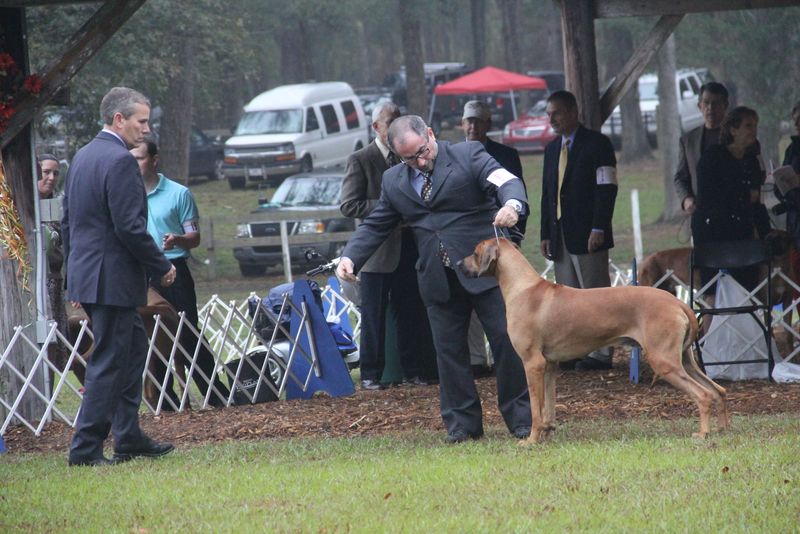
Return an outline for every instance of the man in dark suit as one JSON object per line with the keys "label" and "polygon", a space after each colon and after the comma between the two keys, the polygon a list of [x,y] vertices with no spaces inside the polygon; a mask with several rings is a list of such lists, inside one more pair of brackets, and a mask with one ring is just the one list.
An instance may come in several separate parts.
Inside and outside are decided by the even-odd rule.
{"label": "man in dark suit", "polygon": [[[548,97],[546,110],[552,129],[559,135],[545,147],[541,209],[541,250],[544,256],[554,261],[556,282],[570,287],[587,288],[610,286],[608,263],[608,250],[613,247],[612,218],[617,191],[616,160],[612,144],[606,135],[585,128],[578,122],[578,109],[574,95],[566,91],[556,91]],[[606,347],[578,361],[575,367],[580,370],[611,369],[611,347]]]}
{"label": "man in dark suit", "polygon": [[[78,151],[73,160],[66,179],[62,221],[67,297],[75,305],[80,304],[91,319],[95,346],[86,370],[84,395],[69,453],[69,465],[108,465],[140,456],[154,457],[163,455],[174,449],[171,444],[155,442],[143,433],[138,424],[138,411],[142,394],[142,378],[149,341],[136,307],[147,304],[147,275],[160,279],[161,284],[168,286],[174,282],[176,270],[164,256],[147,232],[147,205],[144,187],[136,160],[128,150],[141,143],[149,130],[150,103],[141,93],[124,87],[115,87],[106,94],[101,103],[100,112],[105,126],[95,139]],[[114,459],[109,460],[103,454],[103,443],[110,430],[114,438]]]}
{"label": "man in dark suit", "polygon": [[690,216],[696,210],[697,175],[697,165],[703,152],[710,146],[720,144],[720,126],[727,112],[729,100],[728,92],[724,85],[717,82],[708,82],[701,87],[698,100],[698,107],[703,114],[704,124],[684,134],[680,139],[679,163],[674,178],[676,193],[681,203],[682,210]]}
{"label": "man in dark suit", "polygon": [[496,281],[493,277],[467,278],[457,267],[457,262],[471,254],[479,241],[495,236],[495,228],[507,228],[517,223],[520,214],[527,213],[527,200],[520,180],[504,169],[476,142],[453,144],[436,140],[432,131],[419,116],[405,116],[395,120],[389,128],[389,145],[405,164],[392,167],[384,176],[381,195],[375,208],[359,227],[347,245],[337,269],[337,275],[346,280],[355,280],[354,272],[362,266],[400,222],[412,228],[420,256],[417,266],[418,281],[430,321],[436,348],[440,383],[441,412],[447,432],[446,442],[455,443],[481,438],[483,432],[481,403],[470,369],[467,342],[467,330],[472,309],[476,309],[487,334],[496,362],[499,409],[509,430],[518,438],[529,436],[531,421],[530,404],[523,367],[507,336],[504,304]]}
{"label": "man in dark suit", "polygon": [[[487,136],[492,126],[490,107],[484,102],[479,100],[472,100],[465,103],[462,118],[461,126],[467,141],[477,141],[484,145],[485,150],[504,168],[522,181],[522,185],[526,188],[523,176],[520,158],[516,149],[494,141]],[[473,312],[471,319],[468,338],[471,361],[473,371],[476,376],[485,376],[491,373],[493,365],[486,350],[484,333],[476,314]],[[524,236],[528,216],[523,214],[519,218],[518,223],[509,229],[511,240],[519,247]]]}
{"label": "man in dark suit", "polygon": [[[435,359],[429,325],[420,296],[413,267],[418,257],[411,230],[398,226],[360,269],[361,342],[359,346],[361,389],[368,391],[382,389],[381,376],[385,363],[385,329],[387,308],[390,304],[396,318],[398,356],[403,369],[403,382],[412,385],[424,385],[422,377],[423,358]],[[372,114],[372,125],[377,137],[368,146],[351,154],[348,159],[346,175],[342,185],[341,211],[345,216],[363,220],[377,204],[384,172],[400,162],[387,146],[388,127],[400,114],[397,104],[386,102],[375,107]]]}

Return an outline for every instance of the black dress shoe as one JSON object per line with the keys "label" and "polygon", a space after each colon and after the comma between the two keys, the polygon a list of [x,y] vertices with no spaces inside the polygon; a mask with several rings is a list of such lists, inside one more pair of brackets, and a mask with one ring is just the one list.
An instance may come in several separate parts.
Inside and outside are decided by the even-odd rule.
{"label": "black dress shoe", "polygon": [[602,361],[591,357],[587,357],[578,361],[575,366],[575,369],[579,371],[598,370],[607,370],[612,368],[611,362]]}
{"label": "black dress shoe", "polygon": [[109,459],[103,456],[102,456],[98,458],[86,459],[76,459],[74,460],[70,458],[68,461],[68,466],[106,466],[115,465],[121,462],[115,459]]}
{"label": "black dress shoe", "polygon": [[115,448],[114,459],[119,462],[127,461],[135,457],[148,457],[153,458],[163,456],[174,450],[174,446],[170,443],[158,443],[147,437],[145,440],[132,444],[127,444],[121,445]]}
{"label": "black dress shoe", "polygon": [[461,430],[458,430],[453,432],[448,433],[444,440],[448,444],[456,444],[465,442],[469,440],[476,440],[480,439],[483,435],[483,431],[471,434]]}
{"label": "black dress shoe", "polygon": [[361,381],[361,389],[371,391],[383,390],[385,387],[377,380],[366,379]]}
{"label": "black dress shoe", "polygon": [[418,375],[410,378],[404,378],[400,385],[404,386],[427,386],[428,382],[422,379]]}
{"label": "black dress shoe", "polygon": [[527,439],[530,435],[531,431],[531,427],[518,427],[512,431],[512,433],[516,439]]}

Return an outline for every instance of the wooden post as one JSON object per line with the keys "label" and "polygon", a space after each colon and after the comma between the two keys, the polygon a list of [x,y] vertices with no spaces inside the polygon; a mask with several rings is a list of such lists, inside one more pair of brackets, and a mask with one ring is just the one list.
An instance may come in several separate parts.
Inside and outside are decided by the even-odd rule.
{"label": "wooden post", "polygon": [[214,229],[213,220],[210,216],[207,220],[207,232],[204,230],[200,235],[205,235],[207,258],[208,264],[206,274],[206,279],[210,281],[216,278],[217,275],[216,270],[216,257],[215,252]]}
{"label": "wooden post", "polygon": [[561,0],[561,18],[566,86],[575,96],[578,104],[580,121],[585,127],[595,130],[599,130],[601,126],[598,90],[598,79],[593,10],[587,8],[587,0]]}

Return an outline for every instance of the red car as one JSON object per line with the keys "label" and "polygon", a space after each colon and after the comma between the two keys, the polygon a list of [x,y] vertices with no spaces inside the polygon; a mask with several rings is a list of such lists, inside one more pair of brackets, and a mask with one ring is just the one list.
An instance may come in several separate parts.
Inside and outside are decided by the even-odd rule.
{"label": "red car", "polygon": [[542,100],[538,102],[523,116],[507,124],[503,130],[502,143],[515,148],[520,152],[536,152],[543,151],[546,145],[558,136],[551,128],[545,112],[546,101]]}

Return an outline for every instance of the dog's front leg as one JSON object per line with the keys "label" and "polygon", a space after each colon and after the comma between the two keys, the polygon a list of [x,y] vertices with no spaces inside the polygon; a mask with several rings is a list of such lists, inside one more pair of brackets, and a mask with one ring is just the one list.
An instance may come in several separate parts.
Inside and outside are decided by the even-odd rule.
{"label": "dog's front leg", "polygon": [[545,398],[545,374],[546,362],[541,352],[532,350],[527,355],[522,358],[527,380],[529,392],[532,416],[532,426],[530,436],[520,444],[529,445],[538,443],[543,439],[546,434],[544,420]]}
{"label": "dog's front leg", "polygon": [[557,366],[557,362],[546,361],[544,376],[544,405],[543,426],[544,438],[555,430],[556,417],[555,412],[556,388]]}

